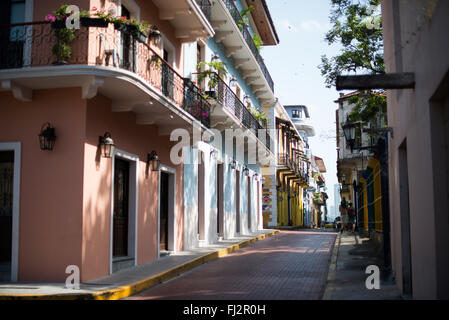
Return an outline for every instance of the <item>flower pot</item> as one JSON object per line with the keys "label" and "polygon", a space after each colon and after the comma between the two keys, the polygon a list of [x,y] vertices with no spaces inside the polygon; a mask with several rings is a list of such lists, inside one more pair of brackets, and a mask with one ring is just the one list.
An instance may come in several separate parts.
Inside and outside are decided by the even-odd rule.
{"label": "flower pot", "polygon": [[95,18],[84,17],[80,18],[81,25],[85,27],[99,27],[104,28],[108,27],[108,25],[109,23],[103,19],[99,18]]}
{"label": "flower pot", "polygon": [[137,31],[134,35],[137,39],[139,41],[143,43],[146,43],[147,39],[147,38],[146,34],[143,33],[139,31]]}
{"label": "flower pot", "polygon": [[56,20],[51,23],[52,28],[57,29],[61,29],[66,28],[66,20]]}

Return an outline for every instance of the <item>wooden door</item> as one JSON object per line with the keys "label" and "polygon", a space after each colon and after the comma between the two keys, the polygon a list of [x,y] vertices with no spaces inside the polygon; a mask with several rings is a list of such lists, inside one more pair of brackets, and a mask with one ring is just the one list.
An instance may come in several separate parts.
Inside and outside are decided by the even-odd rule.
{"label": "wooden door", "polygon": [[[131,71],[135,72],[135,42],[132,35],[129,32],[123,31],[121,33],[122,59],[122,68]],[[122,16],[127,17],[125,18],[130,19],[131,15],[129,10],[124,6],[121,7],[122,12]]]}
{"label": "wooden door", "polygon": [[168,224],[169,202],[169,174],[161,171],[160,186],[160,250],[163,251],[168,250]]}
{"label": "wooden door", "polygon": [[114,203],[113,226],[113,256],[115,257],[128,256],[128,236],[129,214],[129,162],[117,158],[115,159],[114,180]]}
{"label": "wooden door", "polygon": [[11,276],[11,263],[12,241],[12,216],[13,194],[13,184],[14,162],[14,152],[10,151],[6,151],[0,152],[0,281],[9,281]]}

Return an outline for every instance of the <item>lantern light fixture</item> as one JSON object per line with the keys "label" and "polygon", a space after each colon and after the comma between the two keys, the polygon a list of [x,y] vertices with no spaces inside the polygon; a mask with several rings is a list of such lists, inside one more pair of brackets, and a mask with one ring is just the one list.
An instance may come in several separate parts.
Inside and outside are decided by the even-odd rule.
{"label": "lantern light fixture", "polygon": [[243,172],[247,178],[249,175],[249,171],[248,167],[245,167],[243,171]]}
{"label": "lantern light fixture", "polygon": [[55,132],[55,128],[51,126],[51,124],[47,122],[42,125],[41,130],[39,134],[39,138],[40,146],[41,150],[47,150],[49,151],[53,150],[56,138]]}
{"label": "lantern light fixture", "polygon": [[237,80],[233,75],[229,82],[229,87],[231,87],[231,88],[236,85],[237,81]]}
{"label": "lantern light fixture", "polygon": [[115,149],[115,145],[110,133],[106,132],[103,136],[99,136],[99,146],[101,150],[101,155],[105,158],[111,158],[114,154]]}
{"label": "lantern light fixture", "polygon": [[160,165],[160,160],[156,152],[156,151],[153,150],[147,157],[147,165],[151,166],[152,171],[159,171]]}
{"label": "lantern light fixture", "polygon": [[352,152],[354,148],[355,138],[355,125],[354,123],[350,121],[349,117],[348,115],[346,123],[342,126],[343,131],[346,141],[349,145],[351,149],[351,153]]}
{"label": "lantern light fixture", "polygon": [[219,61],[220,59],[218,55],[216,54],[214,54],[211,59],[211,62]]}
{"label": "lantern light fixture", "polygon": [[246,106],[247,105],[250,103],[250,96],[246,94],[245,94],[243,98],[243,102]]}
{"label": "lantern light fixture", "polygon": [[233,160],[230,164],[231,169],[235,170],[237,168],[237,164],[235,160]]}

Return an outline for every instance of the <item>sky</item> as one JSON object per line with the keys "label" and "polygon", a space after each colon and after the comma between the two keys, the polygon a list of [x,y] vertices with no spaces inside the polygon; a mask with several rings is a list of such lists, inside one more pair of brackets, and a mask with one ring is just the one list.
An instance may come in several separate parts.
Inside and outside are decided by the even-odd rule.
{"label": "sky", "polygon": [[309,144],[313,154],[323,158],[327,171],[324,175],[326,180],[327,192],[329,196],[328,203],[328,210],[334,203],[334,184],[338,184],[336,163],[337,159],[336,142],[335,138],[336,126],[335,112],[338,107],[334,101],[338,99],[340,93],[334,88],[330,89],[326,88],[323,76],[318,68],[323,54],[332,56],[338,53],[339,48],[335,46],[329,46],[324,39],[325,33],[330,29],[329,16],[331,8],[330,4],[331,0],[266,0],[280,40],[279,45],[262,47],[261,54],[275,83],[274,93],[282,105],[306,105],[309,110],[312,124],[315,128],[316,136],[309,139]]}

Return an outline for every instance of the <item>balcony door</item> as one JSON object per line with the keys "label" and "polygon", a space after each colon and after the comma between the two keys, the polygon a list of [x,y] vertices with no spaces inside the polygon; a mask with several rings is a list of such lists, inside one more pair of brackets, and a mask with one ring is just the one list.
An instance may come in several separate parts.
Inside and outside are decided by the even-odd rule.
{"label": "balcony door", "polygon": [[170,53],[165,47],[163,50],[163,59],[168,63],[163,63],[162,66],[162,85],[161,83],[162,88],[162,92],[164,95],[172,100],[174,100],[174,73],[172,69],[168,66],[169,62],[172,58]]}
{"label": "balcony door", "polygon": [[24,50],[25,30],[25,26],[16,26],[12,27],[8,25],[23,23],[25,22],[26,4],[26,0],[2,0],[0,3],[0,25],[7,25],[4,27],[0,27],[0,68],[17,68],[22,67],[23,63]]}
{"label": "balcony door", "polygon": [[[126,31],[121,31],[121,56],[122,58],[121,63],[121,67],[125,69],[130,71],[135,72],[135,58],[136,52],[135,41],[130,33]],[[122,5],[121,8],[122,15],[128,19],[132,18],[131,17],[131,13],[126,7]]]}

